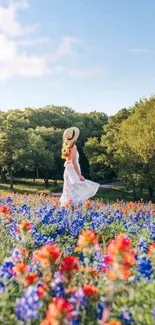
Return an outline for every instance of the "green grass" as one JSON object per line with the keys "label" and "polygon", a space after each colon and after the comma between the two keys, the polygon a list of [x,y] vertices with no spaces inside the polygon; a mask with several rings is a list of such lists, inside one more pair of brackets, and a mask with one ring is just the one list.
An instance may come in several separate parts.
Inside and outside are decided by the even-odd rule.
{"label": "green grass", "polygon": [[[21,194],[41,194],[50,195],[62,192],[63,182],[58,180],[57,185],[54,185],[54,181],[50,180],[49,183],[49,187],[47,190],[45,187],[44,181],[41,179],[36,179],[35,184],[32,179],[15,178],[14,181],[14,192]],[[104,202],[115,202],[116,200],[133,201],[133,196],[131,192],[126,191],[124,187],[122,186],[116,186],[118,187],[113,186],[112,188],[100,188],[96,196],[95,195],[95,199],[99,199],[103,201]],[[8,184],[1,184],[0,182],[0,193],[5,192],[10,192],[9,187],[9,182],[6,183]],[[147,194],[145,191],[144,196],[144,201],[148,201],[149,199]],[[155,196],[152,201],[155,202]]]}
{"label": "green grass", "polygon": [[[55,186],[53,181],[49,181],[49,187],[47,190],[45,187],[44,181],[40,179],[36,179],[35,183],[30,179],[17,179],[17,177],[14,181],[14,192],[19,193],[35,194],[39,194],[43,193],[44,194],[48,194],[57,193],[62,191],[62,187],[63,183],[60,181],[57,182],[57,186],[56,184]],[[5,191],[10,192],[9,185],[9,183],[5,184],[1,184],[0,182],[0,192],[4,192]]]}
{"label": "green grass", "polygon": [[[45,187],[44,181],[40,179],[36,179],[35,183],[32,181],[34,180],[18,178],[14,179],[14,192],[22,194],[26,193],[29,194],[48,194],[52,195],[54,193],[60,193],[62,192],[63,182],[58,180],[57,185],[54,185],[54,182],[50,180],[49,183],[49,187],[47,190]],[[126,193],[124,189],[121,187],[118,188],[106,189],[101,188],[98,193],[95,197],[95,199],[100,199],[105,202],[109,202],[108,201],[112,202],[118,200],[128,200],[126,201],[132,200],[132,195],[128,193]],[[6,184],[1,184],[0,182],[0,192],[9,192],[9,182]]]}
{"label": "green grass", "polygon": [[114,186],[112,189],[103,189],[101,188],[95,197],[97,199],[99,199],[105,202],[114,202],[118,200],[130,201],[134,199],[133,198],[132,193],[127,192],[124,188],[120,187],[115,188]]}

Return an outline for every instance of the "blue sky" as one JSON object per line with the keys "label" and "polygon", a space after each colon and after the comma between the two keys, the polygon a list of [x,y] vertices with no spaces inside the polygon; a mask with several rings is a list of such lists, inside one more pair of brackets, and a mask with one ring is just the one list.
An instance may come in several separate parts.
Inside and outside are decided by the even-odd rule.
{"label": "blue sky", "polygon": [[155,24],[154,14],[155,10],[155,0],[68,0],[14,0],[10,1],[0,0],[0,110],[6,110],[12,108],[36,107],[50,104],[61,105],[66,105],[80,112],[86,112],[95,110],[104,112],[109,115],[114,114],[121,108],[130,106],[141,97],[150,95],[155,92],[155,48],[154,44]]}

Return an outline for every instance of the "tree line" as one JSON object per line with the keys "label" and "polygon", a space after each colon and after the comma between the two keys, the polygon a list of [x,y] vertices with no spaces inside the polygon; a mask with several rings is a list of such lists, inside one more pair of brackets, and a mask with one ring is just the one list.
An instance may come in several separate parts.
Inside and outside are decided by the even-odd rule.
{"label": "tree line", "polygon": [[65,129],[73,125],[79,127],[80,131],[80,137],[78,143],[78,148],[80,152],[81,164],[84,175],[91,178],[96,181],[109,181],[116,178],[122,181],[128,189],[133,191],[134,199],[142,198],[144,191],[148,192],[151,200],[154,192],[155,182],[155,96],[150,97],[152,98],[139,100],[134,106],[128,109],[124,108],[114,115],[109,117],[102,112],[78,113],[67,107],[48,106],[36,109],[28,108],[22,111],[17,109],[4,112],[0,111],[0,158],[1,182],[4,183],[8,173],[10,181],[10,189],[13,190],[13,181],[14,175],[22,177],[43,178],[47,188],[49,179],[57,180],[62,179],[63,173],[63,163],[61,156],[62,135]]}

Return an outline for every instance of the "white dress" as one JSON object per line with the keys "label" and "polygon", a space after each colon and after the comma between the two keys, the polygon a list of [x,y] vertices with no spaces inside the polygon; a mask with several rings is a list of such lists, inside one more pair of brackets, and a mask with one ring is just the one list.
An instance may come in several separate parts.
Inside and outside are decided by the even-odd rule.
{"label": "white dress", "polygon": [[[60,199],[61,206],[65,206],[69,201],[72,201],[74,205],[75,204],[87,200],[92,197],[96,194],[98,190],[100,185],[97,183],[88,180],[82,181],[79,178],[79,177],[76,172],[71,161],[66,161],[64,167],[65,165],[64,178],[64,182],[63,191],[62,195]],[[79,154],[77,151],[77,164],[80,171],[79,158]]]}

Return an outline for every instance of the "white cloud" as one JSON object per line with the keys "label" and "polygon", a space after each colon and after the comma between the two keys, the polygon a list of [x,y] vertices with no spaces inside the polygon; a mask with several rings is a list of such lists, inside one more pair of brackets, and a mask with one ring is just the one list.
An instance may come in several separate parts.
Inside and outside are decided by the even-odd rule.
{"label": "white cloud", "polygon": [[17,48],[16,43],[12,40],[8,39],[4,34],[0,34],[0,48],[2,49],[0,52],[0,78],[3,79],[8,78],[13,76],[32,77],[40,77],[43,75],[49,75],[50,71],[47,66],[45,58],[40,56],[34,55],[29,55],[26,53],[22,52],[20,53]]}
{"label": "white cloud", "polygon": [[85,69],[86,68],[82,69],[73,69],[69,71],[69,75],[75,78],[87,78],[100,75],[101,73],[102,75],[102,68],[98,67],[92,67]]}
{"label": "white cloud", "polygon": [[[6,7],[0,5],[0,79],[5,79],[10,78],[15,76],[26,77],[40,77],[45,75],[49,75],[53,72],[49,68],[46,59],[43,55],[31,54],[24,50],[21,51],[19,47],[19,43],[27,40],[22,37],[22,41],[18,39],[21,36],[23,36],[28,33],[32,33],[34,30],[34,26],[23,26],[18,17],[18,10],[22,9],[26,9],[28,6],[28,0],[17,0],[15,1],[9,1]],[[40,42],[44,40],[39,39],[35,42]],[[30,38],[29,43],[30,45]]]}
{"label": "white cloud", "polygon": [[[19,11],[27,9],[29,6],[29,0],[0,0],[0,80],[4,80],[15,76],[29,78],[37,78],[45,76],[62,73],[65,70],[71,77],[78,78],[86,78],[101,74],[101,69],[95,67],[84,69],[72,69],[70,68],[66,69],[62,66],[63,58],[77,58],[77,46],[83,45],[81,41],[76,38],[67,36],[63,38],[55,52],[49,54],[45,53],[38,55],[37,46],[34,45],[50,44],[50,39],[47,37],[36,37],[32,34],[38,25],[23,25],[19,18]],[[44,47],[40,50],[44,51]]]}
{"label": "white cloud", "polygon": [[77,54],[75,50],[74,49],[74,45],[77,44],[79,45],[83,43],[81,41],[77,39],[72,37],[66,36],[65,38],[64,36],[57,50],[49,56],[50,60],[54,62],[55,61],[59,61],[62,57],[69,56],[77,56]]}
{"label": "white cloud", "polygon": [[21,40],[18,41],[18,44],[23,47],[30,47],[36,45],[41,45],[49,43],[49,41],[50,41],[48,37],[43,37],[41,38],[36,39],[34,38],[28,38]]}
{"label": "white cloud", "polygon": [[1,32],[9,36],[10,37],[15,37],[34,32],[37,26],[38,25],[27,26],[23,26],[18,19],[18,10],[27,8],[28,4],[28,2],[23,0],[19,1],[13,1],[9,2],[8,6],[6,7],[0,5],[0,32]]}

